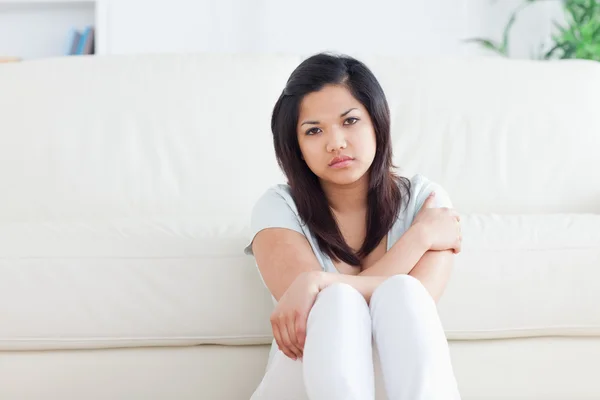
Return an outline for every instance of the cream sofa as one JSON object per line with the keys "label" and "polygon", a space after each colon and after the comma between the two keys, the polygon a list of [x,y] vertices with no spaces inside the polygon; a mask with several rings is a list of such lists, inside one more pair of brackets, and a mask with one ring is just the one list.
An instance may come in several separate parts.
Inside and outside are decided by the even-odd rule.
{"label": "cream sofa", "polygon": [[[284,181],[274,158],[270,128],[270,112],[291,71],[304,57],[235,55],[165,54],[157,55],[56,58],[0,66],[0,399],[17,399],[248,399],[263,374],[271,335],[269,317],[272,307],[268,292],[263,288],[252,258],[242,255],[248,240],[249,215],[255,200],[272,184]],[[542,62],[489,59],[395,59],[362,57],[380,79],[391,106],[395,159],[405,176],[418,172],[444,185],[463,217],[464,248],[438,309],[449,339],[456,374],[464,400],[506,399],[569,400],[600,399],[600,70],[600,64],[582,61]]]}

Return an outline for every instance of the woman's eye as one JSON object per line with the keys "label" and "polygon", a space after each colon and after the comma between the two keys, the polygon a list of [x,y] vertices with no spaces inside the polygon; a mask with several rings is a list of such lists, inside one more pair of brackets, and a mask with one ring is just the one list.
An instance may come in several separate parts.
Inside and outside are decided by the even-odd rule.
{"label": "woman's eye", "polygon": [[359,119],[354,117],[350,117],[345,120],[345,122],[350,122],[347,124],[351,125],[355,124]]}
{"label": "woman's eye", "polygon": [[312,128],[306,131],[306,134],[309,135],[313,135],[319,133],[319,131],[318,133],[319,128],[315,127],[313,128]]}

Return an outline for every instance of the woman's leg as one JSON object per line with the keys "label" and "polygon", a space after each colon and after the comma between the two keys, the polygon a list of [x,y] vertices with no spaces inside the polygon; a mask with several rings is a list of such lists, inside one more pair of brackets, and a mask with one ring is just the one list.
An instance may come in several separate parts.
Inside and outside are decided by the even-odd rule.
{"label": "woman's leg", "polygon": [[294,361],[288,357],[281,351],[277,350],[273,357],[263,378],[260,384],[252,396],[250,400],[308,400],[303,380],[302,362],[299,360]]}
{"label": "woman's leg", "polygon": [[254,400],[373,400],[374,396],[371,323],[368,305],[362,295],[350,286],[345,284],[334,284],[320,292],[314,305],[310,312],[307,324],[307,333],[303,361],[294,361],[278,350],[274,356],[263,379],[251,398]]}
{"label": "woman's leg", "polygon": [[385,387],[389,400],[459,400],[460,398],[451,363],[448,345],[437,311],[435,303],[423,285],[417,279],[407,275],[396,275],[386,280],[376,289],[371,298],[370,305],[371,317],[373,325],[373,337],[378,350]]}
{"label": "woman's leg", "polygon": [[339,283],[330,286],[320,292],[308,318],[306,343],[304,348],[303,365],[305,387],[310,400],[374,400],[374,378],[372,352],[372,335],[369,308],[363,296],[350,285]]}

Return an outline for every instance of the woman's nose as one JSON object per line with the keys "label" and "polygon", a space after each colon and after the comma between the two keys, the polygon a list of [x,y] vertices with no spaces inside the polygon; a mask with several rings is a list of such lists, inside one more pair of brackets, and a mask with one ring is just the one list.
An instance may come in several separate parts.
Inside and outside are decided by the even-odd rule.
{"label": "woman's nose", "polygon": [[341,130],[342,129],[332,129],[329,140],[327,144],[327,152],[333,152],[341,149],[345,149],[347,145],[346,141],[345,136]]}

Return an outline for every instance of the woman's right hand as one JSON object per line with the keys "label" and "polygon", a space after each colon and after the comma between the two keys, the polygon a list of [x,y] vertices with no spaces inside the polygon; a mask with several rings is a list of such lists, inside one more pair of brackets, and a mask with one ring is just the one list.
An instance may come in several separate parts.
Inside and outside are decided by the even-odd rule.
{"label": "woman's right hand", "polygon": [[413,220],[412,226],[417,226],[422,228],[427,241],[431,250],[441,251],[446,250],[451,250],[456,254],[461,251],[462,243],[462,236],[460,224],[460,215],[453,209],[444,207],[440,208],[434,208],[435,194],[433,191],[425,201],[423,205]]}
{"label": "woman's right hand", "polygon": [[279,300],[272,314],[270,319],[274,336],[280,350],[290,358],[294,360],[298,358],[302,358],[306,334],[306,326],[309,313],[313,305],[320,290],[320,284],[318,280],[319,271],[311,271],[302,273],[298,275]]}

